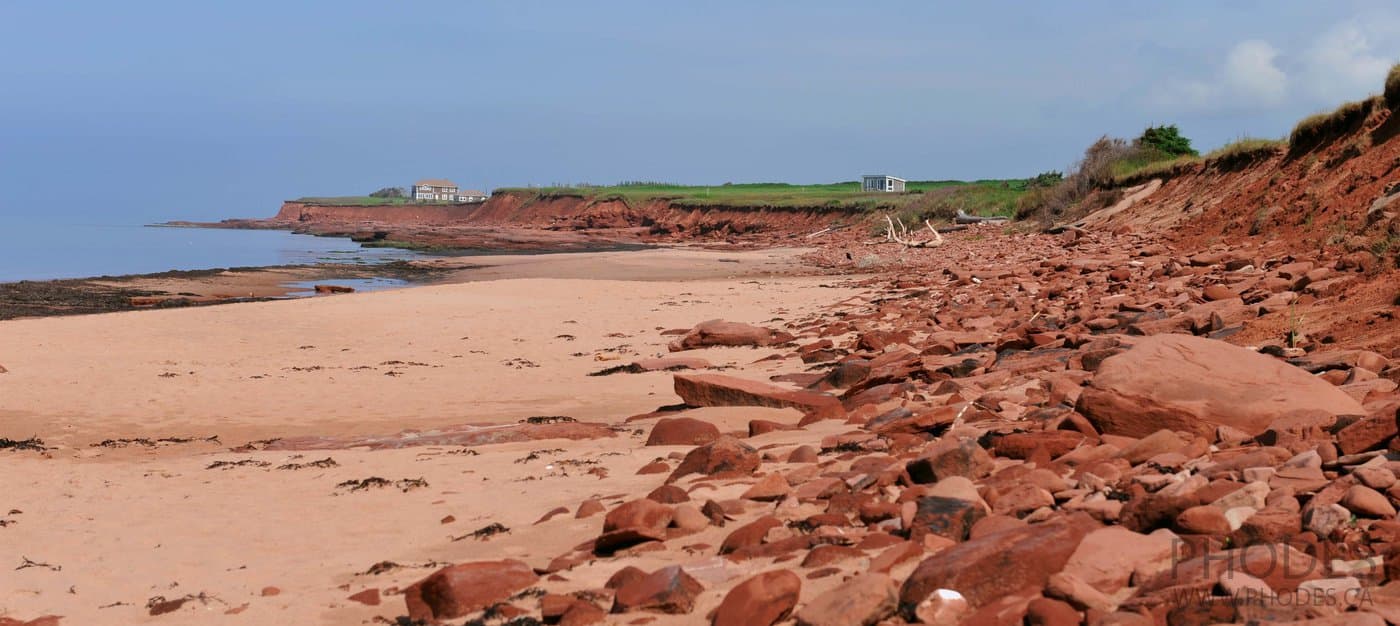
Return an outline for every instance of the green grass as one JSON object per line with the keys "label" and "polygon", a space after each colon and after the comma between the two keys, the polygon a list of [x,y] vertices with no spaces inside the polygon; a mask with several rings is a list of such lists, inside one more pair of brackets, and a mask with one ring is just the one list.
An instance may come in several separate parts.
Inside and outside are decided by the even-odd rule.
{"label": "green grass", "polygon": [[1167,163],[1183,159],[1194,158],[1189,155],[1177,156],[1151,148],[1141,148],[1132,151],[1128,156],[1114,160],[1109,167],[1109,172],[1114,181],[1127,179],[1150,168],[1157,168],[1163,163]]}
{"label": "green grass", "polygon": [[1202,157],[1187,155],[1169,159],[1148,161],[1131,167],[1120,167],[1116,163],[1114,168],[1113,187],[1129,186],[1142,183],[1154,178],[1170,178],[1180,174],[1189,166],[1203,161]]}
{"label": "green grass", "polygon": [[1224,160],[1249,159],[1274,153],[1287,146],[1287,142],[1281,140],[1243,137],[1208,153],[1205,157],[1207,161]]}
{"label": "green grass", "polygon": [[1286,149],[1289,144],[1283,140],[1245,137],[1228,143],[1204,156],[1206,163],[1228,169],[1243,166],[1275,155]]}
{"label": "green grass", "polygon": [[947,180],[907,182],[905,193],[863,192],[856,181],[825,184],[798,185],[783,183],[744,183],[707,186],[646,183],[600,186],[588,185],[497,189],[493,193],[533,194],[539,197],[573,196],[598,200],[621,200],[630,204],[656,200],[667,200],[679,206],[708,207],[812,209],[853,212],[884,209],[899,210],[943,203],[957,205],[970,213],[1006,215],[1012,211],[1017,197],[1026,190],[1026,179],[965,181]]}

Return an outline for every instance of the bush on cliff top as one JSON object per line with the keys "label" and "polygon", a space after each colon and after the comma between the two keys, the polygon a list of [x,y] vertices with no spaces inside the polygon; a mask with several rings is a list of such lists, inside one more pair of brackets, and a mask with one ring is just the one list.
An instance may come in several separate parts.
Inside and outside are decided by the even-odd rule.
{"label": "bush on cliff top", "polygon": [[1181,135],[1177,125],[1168,125],[1152,126],[1145,129],[1142,135],[1136,140],[1136,144],[1144,148],[1153,149],[1171,157],[1185,156],[1186,155],[1195,156],[1199,154],[1191,145],[1190,139]]}
{"label": "bush on cliff top", "polygon": [[1386,78],[1384,85],[1384,98],[1387,104],[1392,108],[1400,107],[1400,64],[1395,64],[1390,70]]}
{"label": "bush on cliff top", "polygon": [[1312,115],[1298,122],[1290,134],[1289,141],[1290,150],[1297,152],[1305,151],[1360,128],[1366,119],[1382,101],[1380,97],[1371,97],[1367,99],[1345,103],[1333,111]]}

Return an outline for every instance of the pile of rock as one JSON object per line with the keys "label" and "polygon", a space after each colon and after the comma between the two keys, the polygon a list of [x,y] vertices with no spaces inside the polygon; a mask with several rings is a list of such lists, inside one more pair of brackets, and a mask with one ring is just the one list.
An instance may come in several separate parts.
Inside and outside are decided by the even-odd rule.
{"label": "pile of rock", "polygon": [[[1249,321],[1280,314],[1300,297],[1324,298],[1345,286],[1356,258],[1329,267],[1290,259],[1260,259],[1226,248],[1183,257],[1148,241],[1071,232],[1060,238],[1035,237],[1016,248],[961,250],[956,266],[927,256],[928,273],[903,272],[867,280],[874,293],[778,331],[709,321],[679,339],[674,349],[740,345],[784,346],[795,370],[767,382],[720,374],[675,374],[675,391],[688,406],[795,407],[805,416],[792,432],[814,432],[804,445],[754,444],[684,415],[655,422],[647,444],[693,446],[689,451],[643,469],[657,474],[656,490],[607,509],[595,500],[580,504],[577,517],[603,512],[596,534],[533,570],[516,560],[459,564],[435,573],[405,592],[410,618],[455,619],[490,609],[494,615],[537,615],[550,624],[596,624],[612,613],[703,616],[714,624],[1095,624],[1109,626],[1311,620],[1311,624],[1400,624],[1400,439],[1400,364],[1390,355],[1302,340],[1258,350],[1225,343]],[[571,571],[615,566],[602,587],[572,585]],[[629,563],[660,556],[672,564],[647,571]],[[794,426],[750,424],[751,438]],[[537,599],[516,593],[535,584],[548,591]]]}

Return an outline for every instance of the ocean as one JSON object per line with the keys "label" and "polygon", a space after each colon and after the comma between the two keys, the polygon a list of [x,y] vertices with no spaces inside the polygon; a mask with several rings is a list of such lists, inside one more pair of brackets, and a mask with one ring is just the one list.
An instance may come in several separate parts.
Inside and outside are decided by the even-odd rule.
{"label": "ocean", "polygon": [[0,282],[154,273],[172,270],[194,270],[232,267],[329,263],[375,263],[423,257],[415,251],[384,248],[364,248],[347,239],[298,235],[283,231],[186,228],[88,224],[65,225],[41,224],[23,224],[13,229],[0,248]]}

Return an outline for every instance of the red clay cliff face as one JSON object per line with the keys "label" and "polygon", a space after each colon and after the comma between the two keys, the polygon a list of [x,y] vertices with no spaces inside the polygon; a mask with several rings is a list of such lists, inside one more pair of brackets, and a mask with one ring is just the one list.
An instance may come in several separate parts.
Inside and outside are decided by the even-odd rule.
{"label": "red clay cliff face", "polygon": [[311,223],[380,222],[400,224],[443,225],[464,221],[478,205],[467,204],[445,205],[414,204],[390,206],[340,206],[312,204],[294,201],[286,201],[271,221],[291,223]]}
{"label": "red clay cliff face", "polygon": [[741,236],[746,244],[775,245],[800,242],[802,236],[840,223],[862,221],[865,216],[818,207],[687,207],[662,199],[631,203],[618,199],[600,199],[569,195],[497,194],[481,204],[371,206],[314,204],[288,200],[273,218],[262,220],[226,220],[222,227],[291,229],[303,233],[395,241],[419,245],[466,248],[523,249],[582,249],[665,241],[700,241],[735,244]]}

